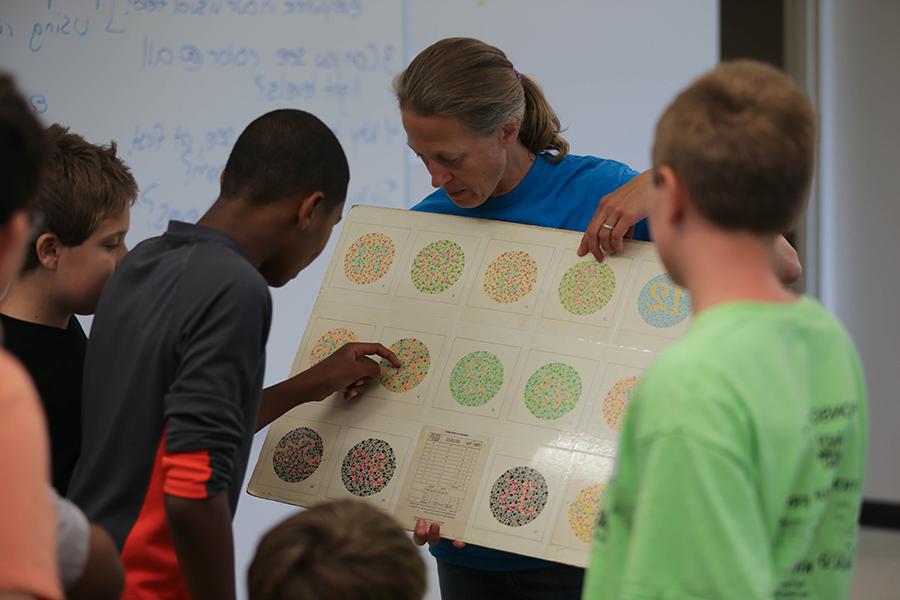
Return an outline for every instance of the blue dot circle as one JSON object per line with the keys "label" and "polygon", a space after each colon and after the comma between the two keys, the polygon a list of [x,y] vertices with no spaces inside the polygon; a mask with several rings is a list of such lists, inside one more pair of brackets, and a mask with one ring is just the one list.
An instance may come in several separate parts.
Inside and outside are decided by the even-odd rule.
{"label": "blue dot circle", "polygon": [[639,295],[637,302],[638,311],[645,322],[649,325],[656,328],[669,328],[681,323],[691,312],[692,307],[690,297],[687,290],[676,285],[666,273],[651,278],[643,287]]}

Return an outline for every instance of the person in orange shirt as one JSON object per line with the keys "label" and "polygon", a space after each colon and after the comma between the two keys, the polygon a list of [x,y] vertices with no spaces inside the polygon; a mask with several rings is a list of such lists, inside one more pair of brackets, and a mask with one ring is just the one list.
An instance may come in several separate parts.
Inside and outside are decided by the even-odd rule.
{"label": "person in orange shirt", "polygon": [[[34,386],[23,367],[4,350],[0,349],[0,481],[4,482],[0,496],[0,600],[25,599],[60,599],[62,594],[58,573],[56,549],[56,518],[49,493],[49,449],[46,426]],[[21,268],[32,225],[25,207],[38,184],[46,150],[43,130],[9,76],[0,74],[0,179],[5,185],[4,193],[0,195],[0,297]]]}

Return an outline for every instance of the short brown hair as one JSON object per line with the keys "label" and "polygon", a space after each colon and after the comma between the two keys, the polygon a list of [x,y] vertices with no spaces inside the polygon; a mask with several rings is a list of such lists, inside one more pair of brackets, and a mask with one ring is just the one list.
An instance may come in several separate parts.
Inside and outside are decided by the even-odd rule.
{"label": "short brown hair", "polygon": [[653,152],[653,166],[669,165],[684,184],[694,204],[706,218],[722,228],[768,234],[787,232],[804,207],[813,171],[816,136],[816,115],[812,103],[802,90],[785,75],[774,68],[755,61],[743,60],[723,63],[691,84],[667,108],[657,124]]}
{"label": "short brown hair", "polygon": [[[117,155],[115,141],[103,146],[92,144],[57,123],[46,129],[49,151],[43,178],[32,203],[33,207],[43,215],[44,221],[39,234],[48,232],[56,235],[64,246],[77,246],[83,243],[103,220],[116,215],[134,204],[138,191],[137,184],[129,169]],[[24,269],[33,269],[38,263],[36,249],[31,246]]]}
{"label": "short brown hair", "polygon": [[341,500],[320,505],[285,520],[264,535],[248,572],[249,599],[257,600],[421,600],[426,590],[426,578],[424,564],[417,549],[409,538],[389,515],[359,500]]}
{"label": "short brown hair", "polygon": [[560,121],[538,84],[531,78],[517,71],[501,50],[476,39],[456,37],[440,40],[419,53],[394,80],[394,91],[402,110],[409,110],[425,117],[457,117],[472,133],[488,136],[516,118],[522,119],[518,140],[535,155],[550,151],[555,154],[549,159],[554,162],[564,159],[568,152],[569,144],[561,135]]}

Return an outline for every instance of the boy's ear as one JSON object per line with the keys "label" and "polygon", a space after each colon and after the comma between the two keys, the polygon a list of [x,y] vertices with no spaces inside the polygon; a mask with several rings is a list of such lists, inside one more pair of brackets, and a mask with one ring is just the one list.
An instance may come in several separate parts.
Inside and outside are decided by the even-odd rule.
{"label": "boy's ear", "polygon": [[669,226],[677,228],[683,223],[688,205],[689,200],[686,189],[676,173],[667,165],[662,165],[656,168],[655,179],[655,185],[661,189],[661,216]]}
{"label": "boy's ear", "polygon": [[324,212],[324,193],[319,191],[302,198],[297,206],[297,220],[298,226],[301,230],[305,230],[311,226],[314,220],[321,217]]}
{"label": "boy's ear", "polygon": [[51,270],[56,270],[58,263],[62,246],[58,237],[52,233],[44,233],[39,236],[35,242],[35,247],[38,263],[44,268]]}

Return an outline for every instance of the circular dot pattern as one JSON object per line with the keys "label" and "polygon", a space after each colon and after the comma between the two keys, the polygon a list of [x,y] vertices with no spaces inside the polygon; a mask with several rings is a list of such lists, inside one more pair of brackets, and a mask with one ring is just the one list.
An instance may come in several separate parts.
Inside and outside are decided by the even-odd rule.
{"label": "circular dot pattern", "polygon": [[272,458],[274,471],[279,478],[288,483],[295,483],[303,481],[310,477],[320,465],[324,454],[324,446],[321,436],[314,430],[307,427],[300,427],[289,432],[282,437],[276,446]]}
{"label": "circular dot pattern", "polygon": [[341,469],[341,476],[343,484],[350,493],[360,497],[370,496],[379,492],[387,486],[394,474],[396,467],[396,455],[388,442],[375,438],[368,438],[354,445],[348,452],[343,461]]}
{"label": "circular dot pattern", "polygon": [[651,278],[643,287],[637,301],[638,310],[644,321],[652,327],[661,328],[666,328],[674,326],[682,322],[691,313],[691,303],[689,295],[686,290],[676,285],[666,273]]}
{"label": "circular dot pattern", "polygon": [[411,268],[411,278],[416,289],[423,293],[432,294],[437,294],[445,291],[454,285],[462,275],[465,264],[465,255],[463,249],[455,242],[448,240],[438,240],[427,245],[416,255]]}
{"label": "circular dot pattern", "polygon": [[492,261],[485,272],[483,288],[486,294],[495,301],[502,304],[514,303],[532,291],[537,281],[537,263],[526,251],[510,251],[502,254]]}
{"label": "circular dot pattern", "polygon": [[353,242],[346,254],[344,260],[344,271],[348,280],[360,285],[368,285],[374,283],[386,274],[394,260],[395,252],[395,247],[391,238],[382,233],[375,232],[363,235]]}
{"label": "circular dot pattern", "polygon": [[503,366],[499,358],[491,352],[483,351],[476,351],[463,356],[456,364],[451,372],[449,386],[454,400],[461,405],[471,407],[481,406],[493,399],[500,389],[504,380],[504,371]]}
{"label": "circular dot pattern", "polygon": [[526,407],[537,419],[550,420],[558,419],[572,410],[581,394],[582,388],[581,378],[576,369],[566,363],[550,363],[543,366],[531,375],[526,385],[524,396]]}
{"label": "circular dot pattern", "polygon": [[574,315],[589,315],[595,313],[607,304],[612,297],[616,284],[615,272],[606,264],[591,260],[578,263],[567,270],[561,280],[558,290],[560,301],[565,310]]}
{"label": "circular dot pattern", "polygon": [[491,513],[498,522],[509,527],[520,527],[529,523],[538,517],[548,502],[548,487],[544,476],[535,469],[528,467],[516,467],[506,471],[496,480],[491,489],[489,500]]}
{"label": "circular dot pattern", "polygon": [[387,389],[396,393],[403,393],[411,390],[421,383],[426,376],[430,367],[430,354],[426,345],[421,341],[414,338],[402,338],[389,347],[394,352],[402,364],[401,368],[395,368],[386,360],[381,361],[382,368],[380,382]]}
{"label": "circular dot pattern", "polygon": [[316,365],[323,360],[348,343],[359,342],[358,336],[354,331],[344,328],[337,328],[328,331],[316,342],[310,354],[310,366]]}
{"label": "circular dot pattern", "polygon": [[568,509],[568,522],[575,536],[582,542],[591,543],[593,535],[593,531],[599,510],[599,503],[606,488],[606,484],[596,484],[582,488]]}
{"label": "circular dot pattern", "polygon": [[603,417],[607,424],[613,431],[620,432],[626,408],[632,393],[639,380],[639,376],[630,376],[620,380],[613,385],[603,402],[602,409]]}

